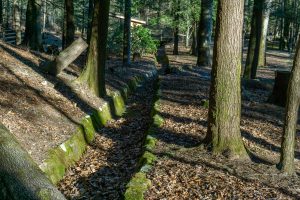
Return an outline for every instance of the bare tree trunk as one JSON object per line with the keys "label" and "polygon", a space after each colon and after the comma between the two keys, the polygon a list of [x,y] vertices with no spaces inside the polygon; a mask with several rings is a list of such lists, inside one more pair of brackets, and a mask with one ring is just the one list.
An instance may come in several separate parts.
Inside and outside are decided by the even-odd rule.
{"label": "bare tree trunk", "polygon": [[198,28],[197,30],[197,24],[198,23],[194,22],[192,36],[193,36],[192,40],[191,53],[193,56],[197,56],[197,34],[198,36],[197,32]]}
{"label": "bare tree trunk", "polygon": [[93,11],[94,8],[92,7],[94,7],[93,2],[93,0],[89,0],[88,15],[88,22],[87,37],[87,41],[88,45],[90,43],[91,33],[92,27]]}
{"label": "bare tree trunk", "polygon": [[0,0],[0,28],[2,28],[3,22],[3,4],[2,0]]}
{"label": "bare tree trunk", "polygon": [[20,12],[19,5],[18,5],[16,0],[14,0],[13,5],[14,12],[13,19],[13,26],[14,24],[13,29],[15,30],[16,34],[16,45],[20,45],[22,41],[20,40],[22,40],[21,35],[21,27]]}
{"label": "bare tree trunk", "polygon": [[212,70],[212,79],[210,93],[210,98],[208,118],[208,131],[205,140],[206,143],[211,144],[213,152],[223,154],[231,158],[237,158],[241,159],[248,158],[241,136],[240,129],[241,101],[241,81],[240,77],[241,69],[241,57],[242,39],[243,21],[244,1],[228,0],[219,0],[218,4],[218,8],[215,43],[214,44],[214,54]]}
{"label": "bare tree trunk", "polygon": [[87,61],[85,67],[78,80],[80,82],[86,83],[94,94],[100,97],[104,97],[106,95],[105,82],[105,72],[106,60],[107,48],[106,50],[108,31],[109,9],[110,1],[108,0],[94,0],[94,7],[92,25],[92,29],[90,42]]}
{"label": "bare tree trunk", "polygon": [[180,7],[180,1],[178,0],[173,2],[177,5],[173,5],[174,9],[174,44],[173,55],[178,55],[179,53],[178,49],[179,41],[179,21],[180,15],[179,17]]}
{"label": "bare tree trunk", "polygon": [[211,66],[212,63],[211,58],[211,47],[212,25],[212,20],[213,4],[213,0],[202,0],[201,3],[201,14],[199,28],[198,34],[199,32],[198,41],[198,53],[197,66]]}
{"label": "bare tree trunk", "polygon": [[265,57],[266,51],[266,47],[268,29],[270,12],[271,6],[273,0],[264,0],[263,11],[262,15],[262,19],[261,23],[262,23],[260,42],[259,50],[258,55],[259,55],[258,62],[258,66],[265,66],[266,64],[266,55]]}
{"label": "bare tree trunk", "polygon": [[41,0],[28,0],[26,15],[25,35],[24,37],[23,44],[30,48],[30,49],[37,50],[42,50],[42,46],[41,21]]}
{"label": "bare tree trunk", "polygon": [[125,0],[125,13],[124,26],[124,30],[123,47],[123,66],[130,66],[131,48],[131,0]]}
{"label": "bare tree trunk", "polygon": [[279,165],[278,165],[281,170],[289,175],[291,175],[295,173],[294,158],[295,145],[296,129],[298,116],[298,112],[300,99],[300,41],[297,47],[297,51],[295,57],[289,84],[287,98],[286,112],[284,128],[283,135],[281,152],[281,156]]}
{"label": "bare tree trunk", "polygon": [[65,39],[64,48],[68,47],[74,40],[75,38],[75,33],[74,16],[74,9],[73,0],[65,0],[65,35]]}
{"label": "bare tree trunk", "polygon": [[258,1],[260,0],[254,0],[253,10],[252,14],[251,25],[250,39],[249,41],[247,57],[244,71],[243,78],[248,79],[252,78],[251,77],[251,71],[253,64],[254,60],[255,50],[257,37],[257,16],[258,10],[257,12],[258,6]]}

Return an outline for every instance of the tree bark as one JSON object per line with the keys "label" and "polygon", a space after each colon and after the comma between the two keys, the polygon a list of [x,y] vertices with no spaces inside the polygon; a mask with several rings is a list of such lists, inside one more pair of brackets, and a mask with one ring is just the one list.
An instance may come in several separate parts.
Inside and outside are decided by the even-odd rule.
{"label": "tree bark", "polygon": [[61,200],[66,199],[50,181],[40,169],[30,156],[20,145],[11,133],[0,123],[0,156],[1,160],[0,165],[0,199],[12,199],[25,200],[30,199],[39,200],[46,199],[57,200]]}
{"label": "tree bark", "polygon": [[191,53],[193,56],[197,56],[197,23],[195,22],[193,27],[192,36],[193,37],[192,40]]}
{"label": "tree bark", "polygon": [[211,48],[210,43],[211,45],[212,27],[212,20],[213,4],[214,0],[202,0],[201,3],[201,14],[198,34],[199,32],[198,41],[198,53],[197,66],[211,66],[212,62],[211,59]]}
{"label": "tree bark", "polygon": [[297,51],[295,57],[291,75],[288,88],[287,100],[285,120],[283,135],[281,152],[281,156],[280,160],[279,167],[283,172],[289,175],[294,174],[295,170],[294,162],[296,129],[298,116],[298,112],[300,99],[300,42],[298,42]]}
{"label": "tree bark", "polygon": [[179,21],[180,15],[179,17],[180,7],[180,1],[178,0],[177,1],[173,1],[175,2],[173,3],[177,5],[173,5],[174,9],[174,34],[173,32],[174,36],[174,44],[173,55],[178,55],[179,53],[178,49],[179,41]]}
{"label": "tree bark", "polygon": [[4,1],[0,0],[0,27],[2,31],[3,19],[3,2]]}
{"label": "tree bark", "polygon": [[13,17],[13,21],[14,27],[13,27],[16,33],[16,45],[20,45],[22,41],[20,40],[22,40],[21,35],[21,27],[20,12],[19,5],[18,5],[16,0],[14,0],[13,5],[14,13]]}
{"label": "tree bark", "polygon": [[257,37],[256,39],[257,31],[257,16],[256,18],[258,11],[257,12],[258,5],[258,1],[260,0],[254,0],[253,10],[252,14],[251,25],[250,39],[249,41],[248,50],[245,67],[244,71],[243,78],[248,79],[252,78],[251,77],[251,70],[253,65],[256,43]]}
{"label": "tree bark", "polygon": [[94,7],[93,2],[93,0],[89,0],[88,15],[88,22],[87,37],[87,43],[89,44],[90,42],[92,27],[93,11]]}
{"label": "tree bark", "polygon": [[291,72],[289,71],[276,71],[274,89],[273,87],[273,91],[268,101],[269,102],[283,107],[286,106],[287,94],[288,86],[291,74]]}
{"label": "tree bark", "polygon": [[109,14],[109,9],[110,1],[108,0],[94,0],[94,7],[93,16],[91,37],[86,65],[78,80],[80,82],[86,83],[94,94],[100,97],[104,97],[106,95],[105,82],[105,74],[106,58],[107,50],[106,45],[107,47],[108,26]]}
{"label": "tree bark", "polygon": [[56,76],[59,74],[80,55],[88,46],[86,42],[81,38],[80,38],[75,41],[67,48],[63,51],[56,57],[54,61],[50,62],[45,66],[45,70],[49,72],[51,74],[55,76]]}
{"label": "tree bark", "polygon": [[70,45],[74,42],[75,38],[75,33],[74,16],[74,9],[73,0],[65,0],[65,33],[65,37],[64,48],[68,47]]}
{"label": "tree bark", "polygon": [[130,66],[131,48],[131,0],[125,0],[125,9],[124,13],[125,17],[124,22],[124,30],[123,47],[123,66]]}
{"label": "tree bark", "polygon": [[42,43],[41,24],[41,0],[28,0],[26,15],[25,34],[23,42],[23,44],[33,50],[42,50]]}
{"label": "tree bark", "polygon": [[261,22],[262,24],[261,31],[261,35],[259,45],[260,43],[259,49],[258,56],[258,66],[265,66],[266,64],[266,47],[268,28],[269,24],[269,20],[271,5],[273,0],[264,0],[263,8],[262,13],[262,18]]}
{"label": "tree bark", "polygon": [[204,141],[212,146],[213,152],[223,154],[231,158],[248,158],[241,136],[240,129],[241,101],[241,81],[240,77],[241,71],[241,57],[242,39],[243,19],[244,1],[228,0],[220,0],[218,3],[218,8],[215,43],[214,44],[214,54],[212,70],[212,79],[210,93],[210,98],[208,118],[208,130],[207,135]]}

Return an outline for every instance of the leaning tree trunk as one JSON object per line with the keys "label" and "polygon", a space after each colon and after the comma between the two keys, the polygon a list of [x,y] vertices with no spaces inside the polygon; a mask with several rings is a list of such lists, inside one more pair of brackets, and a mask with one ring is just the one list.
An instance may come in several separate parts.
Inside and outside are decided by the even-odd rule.
{"label": "leaning tree trunk", "polygon": [[56,76],[62,72],[63,70],[64,69],[68,67],[68,65],[72,63],[88,46],[86,42],[81,38],[80,38],[75,41],[67,48],[63,51],[56,57],[54,61],[51,61],[46,64],[46,66],[44,66],[44,70],[53,75]]}
{"label": "leaning tree trunk", "polygon": [[178,55],[179,53],[178,49],[179,41],[179,21],[180,15],[179,17],[180,7],[180,1],[178,0],[179,1],[175,1],[173,2],[177,5],[173,5],[174,9],[174,33],[173,31],[174,37],[174,44],[173,55]]}
{"label": "leaning tree trunk", "polygon": [[65,33],[65,37],[64,48],[69,47],[67,46],[71,45],[75,38],[75,33],[74,16],[74,9],[73,0],[65,0],[65,25],[64,29]]}
{"label": "leaning tree trunk", "polygon": [[198,41],[198,53],[197,66],[211,66],[211,45],[210,47],[212,32],[212,20],[213,4],[214,0],[202,0],[201,3],[201,14],[199,28],[198,34],[199,32]]}
{"label": "leaning tree trunk", "polygon": [[204,142],[211,144],[213,152],[224,154],[232,158],[248,158],[241,136],[240,129],[241,101],[241,81],[240,77],[241,71],[241,57],[242,39],[243,19],[244,1],[228,0],[220,0],[218,4],[218,8],[215,43],[214,44],[214,54],[212,70],[212,79],[210,93],[210,98],[208,118],[208,131]]}
{"label": "leaning tree trunk", "polygon": [[123,66],[130,66],[131,47],[131,0],[125,0],[125,13],[124,26],[124,30],[123,47]]}
{"label": "leaning tree trunk", "polygon": [[0,123],[0,156],[1,160],[0,165],[0,199],[12,199],[25,200],[30,199],[43,200],[47,199],[56,200],[61,200],[66,199],[50,181],[40,169],[30,156],[20,145],[11,133]]}
{"label": "leaning tree trunk", "polygon": [[293,66],[291,75],[288,88],[287,100],[286,111],[285,121],[283,135],[281,151],[281,156],[280,160],[279,167],[284,173],[291,175],[295,173],[294,158],[296,129],[298,116],[298,112],[300,99],[300,42],[298,42],[297,52],[296,53]]}
{"label": "leaning tree trunk", "polygon": [[94,0],[94,7],[92,25],[92,29],[90,43],[89,47],[88,56],[85,68],[82,73],[78,79],[79,82],[87,83],[92,92],[96,95],[103,98],[106,94],[105,83],[105,72],[106,60],[107,48],[106,50],[108,31],[109,9],[110,1],[108,0]]}
{"label": "leaning tree trunk", "polygon": [[41,24],[41,0],[28,0],[26,15],[25,34],[23,42],[23,44],[33,50],[42,50],[42,43]]}

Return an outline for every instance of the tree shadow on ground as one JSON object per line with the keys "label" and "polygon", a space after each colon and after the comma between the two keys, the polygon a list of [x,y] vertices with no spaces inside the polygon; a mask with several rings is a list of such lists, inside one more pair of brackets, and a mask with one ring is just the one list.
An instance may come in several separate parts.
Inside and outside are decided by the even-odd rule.
{"label": "tree shadow on ground", "polygon": [[[191,159],[187,157],[182,156],[178,156],[173,154],[167,153],[163,153],[151,152],[153,153],[160,158],[167,157],[172,160],[187,164],[194,166],[198,165],[200,166],[204,166],[210,168],[214,170],[220,171],[226,174],[231,174],[229,175],[234,176],[239,179],[243,181],[251,183],[254,180],[244,175],[248,175],[249,171],[248,173],[238,173],[235,169],[231,169],[231,167],[228,167],[228,164],[223,165],[222,163],[216,163],[207,161],[207,159],[203,158],[202,158],[198,156],[197,159]],[[262,182],[259,178],[255,180],[259,181],[262,184],[268,186],[268,188],[272,188],[277,190],[286,195],[291,197],[292,198],[299,198],[299,195],[295,194],[287,188],[272,185],[271,183]],[[251,170],[252,168],[251,166],[247,166],[246,165],[247,169]],[[236,164],[231,164],[232,166],[237,165],[238,165],[238,163]],[[257,174],[257,172],[253,172],[253,174]],[[298,177],[299,176],[299,172],[297,172]],[[240,165],[242,165],[241,162]]]}

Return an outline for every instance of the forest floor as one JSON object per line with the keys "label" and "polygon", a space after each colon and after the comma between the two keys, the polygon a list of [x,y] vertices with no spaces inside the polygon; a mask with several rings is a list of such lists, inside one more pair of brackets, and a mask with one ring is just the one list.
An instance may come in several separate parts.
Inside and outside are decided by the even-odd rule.
{"label": "forest floor", "polygon": [[89,146],[87,152],[75,166],[70,168],[64,178],[59,184],[59,188],[68,199],[109,199],[113,200],[122,199],[128,182],[137,169],[138,165],[138,161],[143,151],[143,143],[148,129],[151,122],[151,116],[150,114],[154,92],[153,87],[154,80],[146,82],[145,87],[138,88],[135,94],[131,95],[127,102],[127,110],[125,115],[118,119],[110,121],[106,127],[102,128],[96,136],[96,140],[92,146]]}
{"label": "forest floor", "polygon": [[[161,84],[160,109],[165,121],[162,127],[157,129],[154,136],[159,140],[153,153],[159,158],[148,175],[152,185],[146,194],[145,199],[271,199],[300,199],[300,133],[298,124],[296,155],[295,162],[298,174],[290,178],[280,174],[275,165],[279,159],[280,144],[283,124],[284,108],[266,103],[268,98],[272,91],[272,87],[256,88],[248,88],[243,85],[243,92],[241,130],[244,143],[251,152],[251,161],[240,162],[227,159],[226,156],[216,156],[199,147],[207,129],[207,116],[208,110],[200,101],[208,99],[210,80],[210,68],[194,68],[195,58],[184,53],[178,56],[169,55],[172,69],[172,74],[160,76]],[[268,67],[258,69],[258,79],[265,84],[272,84],[274,79],[274,70],[286,68],[291,65],[291,59],[287,53],[271,51],[267,54]]]}
{"label": "forest floor", "polygon": [[[251,152],[252,161],[242,162],[230,160],[223,156],[216,156],[199,147],[207,129],[207,107],[203,106],[203,101],[208,99],[210,80],[210,68],[195,68],[196,58],[189,55],[186,49],[182,48],[179,56],[168,55],[172,66],[171,75],[160,74],[161,99],[160,114],[165,118],[165,124],[156,130],[158,141],[157,146],[153,152],[158,158],[152,169],[147,175],[153,184],[145,195],[145,199],[300,199],[300,125],[298,124],[296,152],[295,162],[297,174],[292,177],[287,177],[279,173],[275,166],[279,159],[280,145],[284,113],[284,108],[266,102],[272,91],[275,69],[285,69],[291,66],[292,60],[288,53],[273,50],[267,52],[267,67],[258,69],[258,78],[264,87],[260,88],[244,84],[242,95],[242,110],[241,131],[244,143]],[[43,154],[49,149],[60,144],[68,138],[81,118],[103,102],[86,92],[85,88],[80,86],[74,92],[75,83],[70,81],[77,77],[84,59],[80,58],[57,79],[41,72],[39,68],[41,63],[51,57],[21,49],[0,42],[0,120],[16,137],[37,163],[41,163],[43,159]],[[111,121],[107,126],[98,131],[94,144],[88,147],[87,152],[75,166],[70,168],[58,187],[69,199],[122,199],[126,185],[137,169],[137,164],[139,157],[142,153],[142,142],[151,121],[150,115],[153,93],[153,81],[149,81],[128,99],[127,113],[122,117]],[[108,61],[107,90],[114,90],[121,86],[133,74],[141,74],[152,69],[147,60],[137,63],[132,68],[125,76],[120,76],[115,73],[122,62],[114,58]],[[172,53],[168,48],[168,54]]]}
{"label": "forest floor", "polygon": [[[7,127],[20,143],[29,153],[35,161],[40,165],[46,157],[49,149],[56,147],[64,142],[74,133],[83,117],[91,113],[95,108],[99,108],[106,101],[97,97],[89,92],[85,85],[74,81],[79,76],[82,66],[84,66],[84,57],[80,56],[76,61],[65,70],[58,77],[54,77],[43,72],[42,67],[43,63],[48,61],[53,58],[48,55],[32,51],[4,43],[0,41],[0,123]],[[107,62],[108,66],[106,73],[106,87],[107,91],[115,91],[123,87],[126,82],[134,75],[142,75],[146,73],[155,70],[151,58],[149,58],[133,63],[132,67],[120,76],[121,60],[116,58],[112,58]]]}

